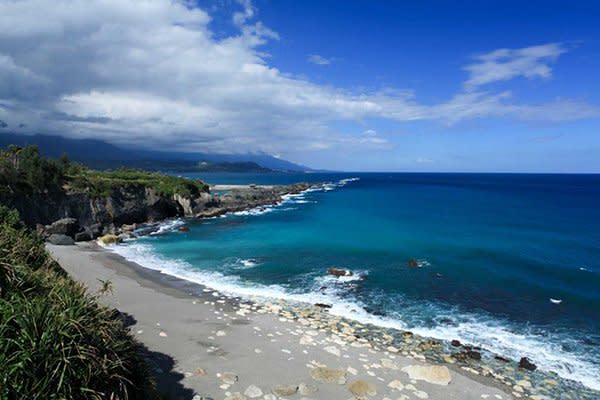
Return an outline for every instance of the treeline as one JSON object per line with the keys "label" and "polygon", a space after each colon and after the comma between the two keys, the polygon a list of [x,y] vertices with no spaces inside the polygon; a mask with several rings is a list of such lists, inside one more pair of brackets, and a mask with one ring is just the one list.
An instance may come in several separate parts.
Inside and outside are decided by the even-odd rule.
{"label": "treeline", "polygon": [[18,212],[0,205],[0,399],[158,399],[152,375],[143,357],[142,348],[125,327],[118,311],[99,305],[97,296],[86,292],[82,285],[72,280],[48,254],[41,239],[34,233],[20,225]]}
{"label": "treeline", "polygon": [[66,154],[58,159],[54,159],[42,157],[37,146],[20,147],[12,145],[5,150],[0,150],[0,196],[8,196],[15,193],[31,194],[66,190],[76,192],[86,193],[94,197],[107,197],[115,190],[124,185],[143,185],[155,189],[159,194],[170,196],[177,194],[184,195],[195,194],[208,191],[208,186],[201,181],[166,175],[134,169],[121,169],[102,171],[92,170],[80,164],[70,162]]}

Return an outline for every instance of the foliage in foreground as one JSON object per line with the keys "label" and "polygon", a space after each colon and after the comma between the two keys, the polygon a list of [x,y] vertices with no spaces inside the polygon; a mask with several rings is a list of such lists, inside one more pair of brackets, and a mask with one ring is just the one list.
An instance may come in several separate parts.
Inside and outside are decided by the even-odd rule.
{"label": "foliage in foreground", "polygon": [[186,195],[197,194],[208,190],[208,186],[201,181],[139,170],[131,169],[120,169],[104,171],[97,171],[69,161],[66,155],[57,160],[41,157],[38,146],[29,146],[21,148],[16,146],[10,146],[6,151],[0,150],[0,196],[19,192],[27,194],[59,191],[65,188],[77,192],[87,193],[94,197],[107,197],[120,187],[131,185],[139,185],[152,188],[161,195],[171,196],[175,194]]}
{"label": "foliage in foreground", "polygon": [[141,353],[142,348],[125,327],[117,311],[100,305],[96,297],[87,293],[82,285],[73,281],[47,253],[41,240],[34,234],[19,225],[13,212],[0,205],[0,399],[157,399],[153,378]]}

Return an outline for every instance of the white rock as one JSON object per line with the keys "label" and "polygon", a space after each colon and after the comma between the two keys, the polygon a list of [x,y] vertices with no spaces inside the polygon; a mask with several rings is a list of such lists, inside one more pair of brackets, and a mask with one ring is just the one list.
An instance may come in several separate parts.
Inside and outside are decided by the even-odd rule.
{"label": "white rock", "polygon": [[250,398],[255,398],[259,397],[263,395],[263,393],[261,389],[255,385],[251,385],[245,390],[244,395],[245,395]]}
{"label": "white rock", "polygon": [[419,380],[423,380],[430,383],[440,385],[447,385],[451,382],[451,378],[450,373],[447,367],[443,366],[410,365],[406,367],[402,368],[402,371],[407,373],[411,379]]}

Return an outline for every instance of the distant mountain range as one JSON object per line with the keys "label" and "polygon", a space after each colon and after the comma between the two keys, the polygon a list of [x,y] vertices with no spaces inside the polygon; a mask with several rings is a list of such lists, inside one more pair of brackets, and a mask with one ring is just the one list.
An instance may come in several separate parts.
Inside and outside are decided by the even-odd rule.
{"label": "distant mountain range", "polygon": [[269,170],[298,172],[311,171],[308,167],[300,165],[262,153],[231,154],[167,152],[118,147],[100,140],[90,139],[74,139],[51,135],[27,135],[8,133],[0,133],[0,148],[5,148],[11,144],[20,146],[31,145],[38,145],[42,154],[49,157],[60,157],[64,152],[68,154],[70,159],[87,165],[93,168],[104,169],[126,167],[141,168],[151,170],[163,170],[182,171],[197,170],[207,172],[211,171],[250,172],[264,172]]}

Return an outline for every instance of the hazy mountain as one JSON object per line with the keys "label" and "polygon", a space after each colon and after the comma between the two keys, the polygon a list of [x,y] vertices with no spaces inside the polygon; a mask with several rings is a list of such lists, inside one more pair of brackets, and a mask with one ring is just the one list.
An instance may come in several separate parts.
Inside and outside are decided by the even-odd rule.
{"label": "hazy mountain", "polygon": [[173,169],[180,170],[188,168],[195,168],[199,162],[205,162],[218,164],[229,163],[242,167],[246,162],[249,167],[255,165],[272,170],[295,171],[310,171],[310,168],[277,158],[267,154],[223,154],[201,153],[164,152],[119,147],[100,140],[90,139],[73,139],[50,135],[23,135],[8,133],[0,133],[0,147],[4,148],[11,144],[22,146],[29,144],[35,144],[39,146],[43,155],[50,157],[58,157],[66,152],[72,160],[82,162],[94,168],[112,168],[123,166],[151,169]]}

